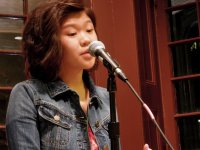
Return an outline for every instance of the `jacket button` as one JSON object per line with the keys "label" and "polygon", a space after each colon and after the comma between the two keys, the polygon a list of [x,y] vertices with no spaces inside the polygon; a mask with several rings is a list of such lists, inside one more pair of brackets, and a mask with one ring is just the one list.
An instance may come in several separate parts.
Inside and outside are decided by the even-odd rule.
{"label": "jacket button", "polygon": [[60,116],[59,115],[55,115],[54,118],[55,121],[60,121]]}
{"label": "jacket button", "polygon": [[99,121],[96,121],[95,126],[97,129],[100,125]]}

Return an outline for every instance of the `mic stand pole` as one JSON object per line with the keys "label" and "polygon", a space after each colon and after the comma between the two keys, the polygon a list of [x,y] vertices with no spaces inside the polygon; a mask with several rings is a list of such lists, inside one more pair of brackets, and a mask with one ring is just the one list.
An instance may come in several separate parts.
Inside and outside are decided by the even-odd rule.
{"label": "mic stand pole", "polygon": [[111,66],[105,61],[103,61],[103,64],[108,68],[108,72],[109,76],[107,82],[107,90],[109,91],[110,103],[110,115],[111,119],[108,125],[109,139],[110,137],[111,143],[111,150],[120,150],[120,142],[119,138],[120,134],[119,127],[119,122],[117,122],[116,111],[115,94],[116,88],[116,84],[115,75],[113,70]]}
{"label": "mic stand pole", "polygon": [[[107,90],[109,91],[110,101],[110,112],[111,120],[109,124],[108,123],[109,136],[111,140],[111,150],[119,150],[120,147],[119,142],[119,133],[120,135],[119,128],[119,122],[115,121],[117,120],[116,117],[115,99],[116,84],[115,77],[115,72],[113,67],[104,59],[103,58],[103,63],[106,68],[108,69],[109,77],[107,83]],[[159,126],[153,114],[148,106],[149,105],[146,105],[142,99],[129,82],[128,79],[119,78],[123,81],[128,85],[131,90],[135,95],[142,105],[149,115],[152,121],[155,125],[158,130],[164,139],[171,149],[171,150],[175,150],[174,149],[172,145],[167,138]]]}
{"label": "mic stand pole", "polygon": [[171,149],[171,150],[175,150],[174,149],[172,145],[167,138],[158,124],[153,114],[147,104],[145,104],[141,97],[139,95],[128,81],[129,80],[124,81],[126,82],[131,90],[135,95],[142,105],[146,111],[149,115],[152,121],[155,125],[160,133],[164,139],[165,141]]}

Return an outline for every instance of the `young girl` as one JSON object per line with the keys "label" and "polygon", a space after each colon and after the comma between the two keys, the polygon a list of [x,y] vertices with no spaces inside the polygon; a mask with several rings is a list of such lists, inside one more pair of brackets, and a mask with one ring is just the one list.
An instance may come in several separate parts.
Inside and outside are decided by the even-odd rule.
{"label": "young girl", "polygon": [[95,29],[96,24],[95,17],[92,10],[85,7],[79,0],[54,0],[44,3],[37,7],[29,16],[23,32],[23,49],[28,72],[30,79],[17,84],[12,90],[7,111],[6,127],[9,150],[20,150],[25,149],[30,150],[50,149],[77,150],[81,149],[88,150],[97,150],[110,149],[110,141],[108,133],[108,124],[110,120],[109,97],[107,90],[103,88],[95,86],[88,72],[95,65],[96,59],[89,54],[88,47],[91,42],[98,39]]}
{"label": "young girl", "polygon": [[95,58],[90,55],[88,51],[88,45],[93,41],[98,39],[95,30],[95,18],[93,12],[89,9],[84,7],[83,3],[73,0],[53,0],[45,3],[35,9],[28,18],[23,34],[23,48],[26,62],[28,63],[28,70],[31,76],[31,79],[18,84],[14,87],[11,93],[7,113],[6,128],[9,148],[17,150],[26,149],[90,149],[99,149],[110,148],[110,142],[107,128],[109,120],[109,99],[106,89],[95,86],[89,75],[87,70],[91,69],[95,63]]}

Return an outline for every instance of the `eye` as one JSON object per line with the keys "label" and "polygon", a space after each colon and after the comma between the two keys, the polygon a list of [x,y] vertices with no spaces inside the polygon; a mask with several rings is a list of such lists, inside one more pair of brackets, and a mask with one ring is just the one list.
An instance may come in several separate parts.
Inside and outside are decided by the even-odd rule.
{"label": "eye", "polygon": [[94,29],[92,27],[91,29],[87,29],[86,32],[90,33],[91,31],[92,33]]}
{"label": "eye", "polygon": [[71,32],[73,33],[67,33],[67,36],[74,36],[78,33],[75,32]]}

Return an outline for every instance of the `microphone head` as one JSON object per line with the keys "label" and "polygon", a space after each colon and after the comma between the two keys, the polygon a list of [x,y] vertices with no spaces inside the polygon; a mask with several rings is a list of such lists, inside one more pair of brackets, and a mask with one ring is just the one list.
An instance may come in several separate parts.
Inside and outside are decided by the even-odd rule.
{"label": "microphone head", "polygon": [[96,55],[100,49],[103,50],[101,49],[105,50],[105,45],[100,41],[94,41],[90,43],[89,46],[89,52],[92,56],[96,56]]}

